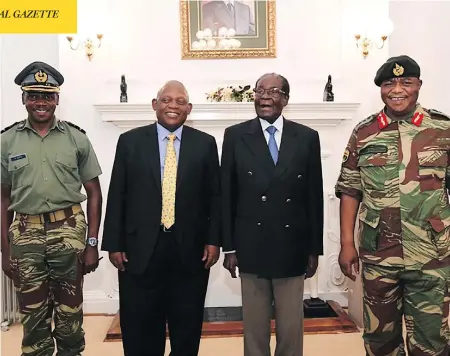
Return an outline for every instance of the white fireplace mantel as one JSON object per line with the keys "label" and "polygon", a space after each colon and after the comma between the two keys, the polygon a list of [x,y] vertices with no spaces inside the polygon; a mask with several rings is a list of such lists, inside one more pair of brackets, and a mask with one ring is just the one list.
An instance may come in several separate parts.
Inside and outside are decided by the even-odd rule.
{"label": "white fireplace mantel", "polygon": [[[337,199],[327,197],[329,188],[324,180],[324,198],[326,202],[325,227],[326,250],[327,254],[321,258],[318,272],[309,281],[305,287],[305,297],[319,297],[325,300],[334,300],[343,306],[347,305],[347,280],[340,271],[338,260],[340,244],[335,236],[339,236],[339,220]],[[327,102],[309,103],[291,103],[283,111],[283,115],[288,119],[316,129],[319,133],[322,144],[321,155],[324,172],[329,168],[336,149],[334,143],[341,130],[340,124],[351,123],[354,118],[359,107],[358,103]],[[230,126],[256,117],[254,103],[237,103],[194,103],[192,111],[185,124],[194,127],[214,136],[216,140],[220,160],[224,133],[225,129]],[[152,123],[156,120],[155,113],[150,103],[99,103],[94,106],[102,122],[110,123],[125,131]],[[212,272],[210,281],[216,281],[210,286],[205,306],[232,306],[241,305],[239,284],[224,287],[220,281],[222,272],[218,266]],[[107,294],[107,306],[108,312],[115,313],[119,306],[117,287]],[[86,296],[88,303],[98,310],[98,302],[106,298],[92,293]],[[217,299],[217,293],[227,293],[226,302],[222,296]]]}
{"label": "white fireplace mantel", "polygon": [[[360,104],[356,103],[322,102],[317,103],[289,103],[283,111],[284,116],[293,121],[299,122],[311,127],[331,127],[336,126],[342,122],[353,118]],[[211,128],[226,127],[255,117],[254,103],[238,103],[234,102],[218,103],[207,103],[193,104],[193,109],[186,123],[188,125],[192,125],[199,128]],[[144,104],[125,103],[111,104],[110,103],[93,105],[100,115],[102,122],[109,122],[124,130],[146,125],[155,121],[155,114],[150,103]]]}

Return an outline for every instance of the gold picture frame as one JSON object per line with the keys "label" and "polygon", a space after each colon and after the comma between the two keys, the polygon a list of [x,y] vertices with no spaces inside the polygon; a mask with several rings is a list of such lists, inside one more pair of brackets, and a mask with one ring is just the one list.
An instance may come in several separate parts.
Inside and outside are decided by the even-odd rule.
{"label": "gold picture frame", "polygon": [[[182,59],[216,59],[257,58],[276,58],[276,11],[275,0],[234,0],[232,9],[234,26],[228,28],[223,24],[230,23],[225,2],[220,0],[180,0],[181,43]],[[210,27],[201,26],[205,24]],[[223,18],[218,17],[223,14]]]}

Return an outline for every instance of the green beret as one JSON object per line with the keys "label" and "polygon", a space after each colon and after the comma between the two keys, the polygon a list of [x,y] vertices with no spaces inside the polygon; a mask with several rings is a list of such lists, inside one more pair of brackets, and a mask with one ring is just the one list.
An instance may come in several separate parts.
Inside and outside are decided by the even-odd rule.
{"label": "green beret", "polygon": [[64,78],[58,70],[46,63],[37,61],[26,66],[16,77],[14,81],[17,85],[20,85],[22,90],[26,92],[59,92],[59,88],[64,82]]}
{"label": "green beret", "polygon": [[409,57],[410,56],[402,55],[400,56],[392,57],[387,60],[378,70],[375,77],[374,82],[379,87],[383,81],[398,77],[413,77],[420,78],[420,68],[416,61]]}

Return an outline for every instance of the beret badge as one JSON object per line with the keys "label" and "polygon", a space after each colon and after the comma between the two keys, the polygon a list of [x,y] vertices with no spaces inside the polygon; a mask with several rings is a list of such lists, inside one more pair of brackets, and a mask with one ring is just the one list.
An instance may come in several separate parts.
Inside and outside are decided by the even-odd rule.
{"label": "beret badge", "polygon": [[393,69],[393,74],[396,76],[400,76],[404,73],[404,69],[403,66],[399,65],[396,63],[394,68]]}

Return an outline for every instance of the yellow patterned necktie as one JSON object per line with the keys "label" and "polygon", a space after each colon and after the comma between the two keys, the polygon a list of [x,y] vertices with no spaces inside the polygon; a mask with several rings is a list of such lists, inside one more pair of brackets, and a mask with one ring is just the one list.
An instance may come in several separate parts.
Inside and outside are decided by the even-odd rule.
{"label": "yellow patterned necktie", "polygon": [[162,212],[161,223],[168,229],[174,224],[175,220],[175,195],[176,187],[177,165],[176,154],[174,146],[175,134],[170,134],[166,137],[168,138],[166,155],[165,159],[164,172],[162,186]]}

